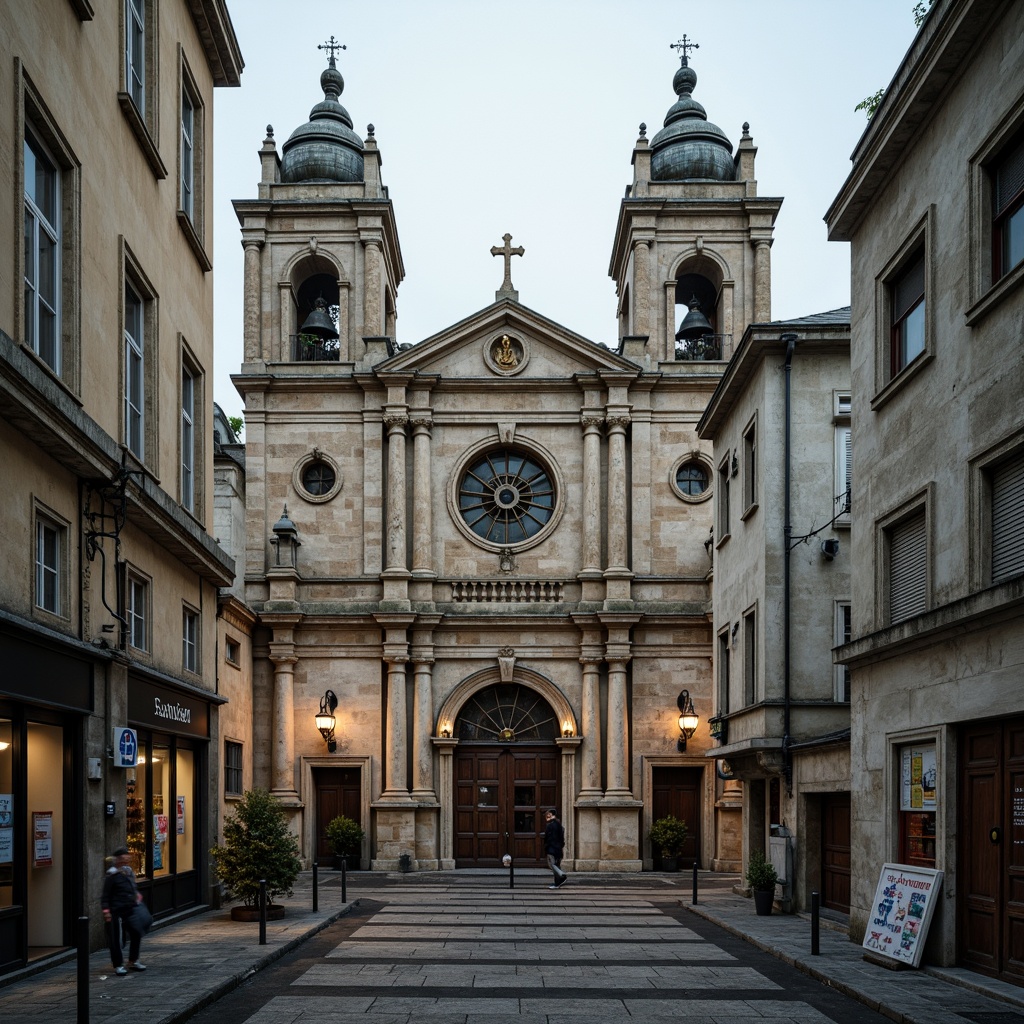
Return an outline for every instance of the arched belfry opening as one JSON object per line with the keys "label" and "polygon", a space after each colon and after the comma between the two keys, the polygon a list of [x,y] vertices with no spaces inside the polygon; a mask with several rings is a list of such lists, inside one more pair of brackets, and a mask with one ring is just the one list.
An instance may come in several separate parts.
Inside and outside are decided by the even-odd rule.
{"label": "arched belfry opening", "polygon": [[293,269],[291,276],[292,322],[294,329],[290,336],[291,358],[297,361],[336,361],[340,358],[341,338],[343,330],[337,269],[327,259],[315,255],[304,260]]}
{"label": "arched belfry opening", "polygon": [[720,360],[724,357],[725,341],[723,328],[722,291],[723,276],[718,264],[705,257],[684,261],[676,276],[675,295],[675,359],[680,360]]}

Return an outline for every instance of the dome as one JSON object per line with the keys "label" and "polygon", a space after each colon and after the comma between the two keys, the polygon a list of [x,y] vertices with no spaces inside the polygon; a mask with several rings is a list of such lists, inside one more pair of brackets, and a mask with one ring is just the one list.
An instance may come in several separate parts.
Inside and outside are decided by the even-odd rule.
{"label": "dome", "polygon": [[654,181],[669,181],[703,179],[726,181],[735,180],[735,169],[732,154],[732,145],[721,128],[707,121],[705,109],[691,95],[697,80],[696,73],[688,66],[685,55],[673,79],[673,88],[679,98],[666,115],[663,128],[652,139],[651,176]]}
{"label": "dome", "polygon": [[325,99],[312,108],[308,122],[296,129],[282,147],[281,180],[288,183],[309,182],[362,182],[364,174],[362,139],[353,131],[351,117],[337,99],[344,89],[344,80],[335,63],[335,58],[331,55],[328,68],[320,76]]}

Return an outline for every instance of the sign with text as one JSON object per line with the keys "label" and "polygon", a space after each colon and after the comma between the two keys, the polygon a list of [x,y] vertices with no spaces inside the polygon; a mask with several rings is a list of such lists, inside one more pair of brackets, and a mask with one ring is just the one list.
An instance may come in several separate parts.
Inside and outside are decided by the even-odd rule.
{"label": "sign with text", "polygon": [[148,681],[132,676],[129,681],[128,704],[128,718],[137,726],[161,732],[167,732],[205,738],[209,738],[209,702],[189,693],[154,684]]}
{"label": "sign with text", "polygon": [[113,762],[115,767],[127,768],[136,767],[138,754],[138,742],[136,730],[123,727],[113,727]]}
{"label": "sign with text", "polygon": [[916,967],[920,965],[928,929],[940,891],[943,873],[937,870],[887,863],[882,867],[862,946],[872,953]]}

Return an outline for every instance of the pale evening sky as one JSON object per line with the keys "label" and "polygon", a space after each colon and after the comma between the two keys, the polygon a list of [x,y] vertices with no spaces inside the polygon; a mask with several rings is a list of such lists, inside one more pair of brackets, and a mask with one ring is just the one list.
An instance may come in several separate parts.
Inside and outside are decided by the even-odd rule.
{"label": "pale evening sky", "polygon": [[641,121],[652,138],[676,97],[670,84],[679,60],[670,45],[685,34],[700,46],[689,59],[699,79],[693,95],[736,147],[745,120],[757,147],[758,194],[786,198],[776,224],[772,258],[774,319],[799,316],[849,304],[849,246],[828,242],[822,217],[848,174],[849,157],[867,122],[854,105],[890,81],[916,32],[911,0],[547,0],[385,0],[356,4],[313,0],[227,0],[245,62],[240,89],[216,89],[214,151],[215,399],[229,416],[242,414],[242,402],[230,381],[242,360],[242,248],[231,200],[255,198],[260,169],[257,153],[270,123],[280,146],[323,97],[318,78],[327,61],[317,46],[333,35],[348,47],[337,59],[346,84],[341,100],[361,138],[372,122],[383,159],[382,176],[394,205],[406,276],[397,293],[397,342],[416,343],[493,302],[504,264],[489,253],[507,230],[527,252],[513,261],[513,281],[522,303],[596,342],[616,347],[615,290],[607,271],[619,203],[632,178],[631,155]]}

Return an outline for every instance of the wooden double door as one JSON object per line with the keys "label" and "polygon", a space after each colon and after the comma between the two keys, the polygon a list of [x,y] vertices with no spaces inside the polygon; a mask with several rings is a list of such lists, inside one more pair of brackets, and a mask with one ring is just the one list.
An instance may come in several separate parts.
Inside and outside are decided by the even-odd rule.
{"label": "wooden double door", "polygon": [[955,883],[958,896],[958,937],[960,962],[971,968],[1019,985],[1024,984],[1024,717],[969,726],[962,731],[960,740],[959,807],[959,872]]}
{"label": "wooden double door", "polygon": [[557,746],[547,745],[474,746],[460,745],[454,757],[455,787],[454,844],[456,867],[499,867],[504,854],[511,854],[517,866],[541,866],[546,863],[543,850],[544,810],[554,806],[562,819],[565,814],[557,802],[560,791],[560,756]]}

